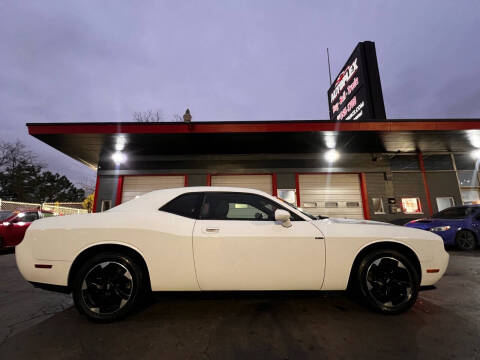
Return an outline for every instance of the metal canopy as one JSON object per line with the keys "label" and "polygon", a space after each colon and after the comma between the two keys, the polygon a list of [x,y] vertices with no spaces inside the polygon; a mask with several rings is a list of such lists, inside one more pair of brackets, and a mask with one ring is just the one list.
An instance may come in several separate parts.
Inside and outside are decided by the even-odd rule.
{"label": "metal canopy", "polygon": [[130,157],[141,158],[155,155],[250,154],[278,154],[317,153],[333,146],[345,153],[427,152],[467,152],[480,146],[480,120],[476,119],[460,120],[422,120],[366,122],[296,121],[246,122],[159,123],[81,123],[27,124],[30,134],[38,139],[73,158],[91,167],[97,167],[102,156],[108,156],[115,151],[115,146],[121,136],[125,141],[125,152]]}

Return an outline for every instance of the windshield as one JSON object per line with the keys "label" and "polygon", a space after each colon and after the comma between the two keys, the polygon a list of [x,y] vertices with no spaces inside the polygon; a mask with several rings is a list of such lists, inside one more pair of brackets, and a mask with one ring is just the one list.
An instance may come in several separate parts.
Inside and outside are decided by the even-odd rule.
{"label": "windshield", "polygon": [[0,221],[3,221],[12,216],[14,213],[10,211],[0,211]]}
{"label": "windshield", "polygon": [[432,215],[432,218],[439,219],[463,219],[471,215],[476,209],[468,206],[463,206],[459,207],[451,207],[439,212]]}

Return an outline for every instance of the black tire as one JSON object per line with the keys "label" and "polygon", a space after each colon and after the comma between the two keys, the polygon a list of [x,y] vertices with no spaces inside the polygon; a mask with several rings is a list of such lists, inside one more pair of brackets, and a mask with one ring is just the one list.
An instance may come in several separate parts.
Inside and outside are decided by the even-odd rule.
{"label": "black tire", "polygon": [[475,249],[477,240],[475,236],[471,231],[465,230],[462,230],[458,231],[455,238],[455,242],[459,249],[466,251],[471,251]]}
{"label": "black tire", "polygon": [[407,310],[413,306],[416,301],[420,284],[420,280],[418,272],[410,259],[397,250],[379,249],[366,254],[360,262],[352,275],[352,285],[354,293],[369,307],[376,311],[386,314],[398,314]]}
{"label": "black tire", "polygon": [[141,303],[147,290],[144,273],[141,266],[130,256],[124,254],[113,252],[104,252],[96,255],[84,262],[80,267],[74,276],[72,287],[73,299],[76,306],[80,313],[85,314],[89,320],[100,322],[109,322],[121,319],[125,317],[135,309],[137,305]]}

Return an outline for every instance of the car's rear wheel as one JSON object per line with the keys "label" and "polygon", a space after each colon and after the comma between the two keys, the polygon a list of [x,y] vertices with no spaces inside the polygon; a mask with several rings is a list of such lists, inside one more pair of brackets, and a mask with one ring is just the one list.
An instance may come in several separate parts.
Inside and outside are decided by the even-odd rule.
{"label": "car's rear wheel", "polygon": [[113,252],[104,252],[96,255],[85,262],[79,269],[75,275],[72,288],[74,302],[78,310],[92,320],[97,321],[112,321],[120,319],[128,315],[142,299],[146,290],[143,271],[133,258],[127,255]]}
{"label": "car's rear wheel", "polygon": [[397,314],[407,310],[414,304],[417,298],[420,282],[418,272],[410,259],[401,253],[395,250],[378,249],[364,256],[357,267],[354,286],[357,293],[368,306],[377,311],[387,314]]}
{"label": "car's rear wheel", "polygon": [[470,231],[466,230],[461,230],[456,233],[455,241],[458,247],[462,250],[470,251],[475,249],[476,245],[476,238],[474,234]]}

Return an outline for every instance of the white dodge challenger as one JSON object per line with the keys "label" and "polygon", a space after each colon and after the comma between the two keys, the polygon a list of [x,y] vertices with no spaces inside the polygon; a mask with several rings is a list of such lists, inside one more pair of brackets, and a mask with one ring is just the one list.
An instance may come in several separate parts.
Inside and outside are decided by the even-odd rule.
{"label": "white dodge challenger", "polygon": [[223,187],[189,187],[154,191],[101,213],[40,219],[30,226],[23,241],[16,247],[17,266],[25,279],[37,286],[72,293],[77,309],[92,320],[109,321],[124,317],[151,291],[272,290],[352,290],[367,306],[384,313],[400,313],[415,304],[420,286],[433,285],[441,278],[447,267],[449,257],[439,236],[427,231],[370,221],[315,217],[263,192],[251,189]]}

